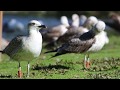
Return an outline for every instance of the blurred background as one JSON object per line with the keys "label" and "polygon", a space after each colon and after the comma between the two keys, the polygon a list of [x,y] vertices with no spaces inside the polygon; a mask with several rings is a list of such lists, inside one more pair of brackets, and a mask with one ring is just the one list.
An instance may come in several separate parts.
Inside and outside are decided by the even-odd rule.
{"label": "blurred background", "polygon": [[[101,19],[106,22],[105,23],[106,23],[107,27],[106,29],[109,29],[110,30],[110,29],[114,29],[115,31],[118,31],[119,33],[120,29],[119,29],[119,22],[118,21],[115,21],[115,20],[111,21],[112,19],[116,19],[115,16],[113,18],[112,15],[114,14],[114,15],[116,15],[116,17],[119,17],[120,11],[4,11],[4,16],[3,16],[3,33],[2,33],[3,41],[4,39],[7,40],[8,42],[13,39],[14,37],[21,34],[24,35],[24,34],[27,34],[27,30],[26,29],[27,29],[27,24],[30,20],[36,19],[36,20],[38,20],[47,26],[47,27],[52,27],[60,24],[60,18],[61,16],[67,16],[68,20],[69,20],[69,22],[71,22],[71,16],[74,14],[75,14],[75,13],[79,15],[84,15],[86,16],[89,17],[89,16],[94,16],[97,17],[98,19]],[[115,21],[115,23],[117,23],[118,25],[113,25],[114,24],[113,21]],[[113,26],[110,26],[112,21],[112,24]],[[118,20],[120,20],[119,18],[117,18]],[[116,26],[118,27],[116,30]],[[110,25],[109,24],[110,23]],[[115,26],[115,28],[114,27]],[[113,27],[111,28],[111,27]],[[112,18],[111,17],[112,17]]]}
{"label": "blurred background", "polygon": [[72,14],[76,13],[79,14],[85,14],[87,16],[94,15],[98,17],[104,17],[105,18],[108,14],[112,12],[119,13],[120,13],[120,11],[4,11],[5,16],[6,15],[10,15],[25,16],[29,16],[27,15],[32,16],[34,15],[35,16],[41,17],[39,16],[46,17],[53,17],[58,18],[63,15],[65,15],[70,18]]}

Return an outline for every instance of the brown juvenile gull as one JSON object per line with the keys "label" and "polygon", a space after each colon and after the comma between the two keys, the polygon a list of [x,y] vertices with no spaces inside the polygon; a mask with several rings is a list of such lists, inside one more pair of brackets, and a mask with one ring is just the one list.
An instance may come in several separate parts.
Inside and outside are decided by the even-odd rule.
{"label": "brown juvenile gull", "polygon": [[[54,52],[58,52],[52,57],[55,57],[63,54],[70,53],[86,53],[84,58],[85,64],[85,68],[89,68],[90,67],[89,62],[90,62],[89,59],[89,54],[90,52],[94,52],[98,51],[102,49],[105,43],[105,41],[103,37],[102,38],[100,33],[103,31],[104,31],[105,27],[105,23],[102,21],[98,21],[98,22],[92,29],[85,33],[84,33],[77,38],[73,38],[71,39],[67,42],[63,44],[61,44],[63,45],[55,50],[49,51],[45,53]],[[85,56],[88,55],[87,57]]]}
{"label": "brown juvenile gull", "polygon": [[[96,24],[97,24],[98,21],[96,17],[94,16],[92,16],[88,17],[86,21],[83,23],[85,23],[83,28],[83,26],[78,26],[79,24],[80,23],[75,21],[76,19],[73,20],[73,23],[75,23],[74,27],[69,27],[66,33],[58,38],[57,42],[56,40],[57,44],[58,44],[62,43],[63,45],[63,43],[69,41],[67,40],[71,39],[75,37],[78,37],[84,33],[89,31],[92,27],[93,26]],[[78,18],[80,17],[76,16],[77,20],[78,20]],[[73,13],[73,15],[74,15],[74,14]],[[75,25],[76,25],[76,26],[75,27]]]}
{"label": "brown juvenile gull", "polygon": [[47,27],[45,25],[41,25],[41,23],[36,20],[31,20],[28,24],[28,32],[29,32],[27,36],[18,35],[17,37],[13,38],[6,48],[2,51],[0,51],[1,53],[6,54],[9,56],[10,56],[10,58],[19,62],[19,66],[18,77],[22,78],[20,77],[22,77],[21,70],[20,61],[28,61],[27,70],[27,75],[29,78],[29,70],[30,66],[29,62],[34,59],[38,57],[39,57],[40,53],[41,53],[42,45],[42,36],[40,32],[39,31],[40,29],[45,28]]}

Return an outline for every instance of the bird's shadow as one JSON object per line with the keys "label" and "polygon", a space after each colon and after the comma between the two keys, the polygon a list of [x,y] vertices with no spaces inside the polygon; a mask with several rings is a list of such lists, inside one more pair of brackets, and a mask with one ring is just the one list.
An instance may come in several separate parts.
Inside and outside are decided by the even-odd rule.
{"label": "bird's shadow", "polygon": [[12,75],[5,75],[1,74],[0,77],[1,78],[12,78]]}
{"label": "bird's shadow", "polygon": [[49,70],[54,68],[55,69],[67,69],[71,68],[66,66],[60,65],[55,65],[43,66],[39,66],[37,65],[33,67],[32,70],[47,70],[48,69]]}

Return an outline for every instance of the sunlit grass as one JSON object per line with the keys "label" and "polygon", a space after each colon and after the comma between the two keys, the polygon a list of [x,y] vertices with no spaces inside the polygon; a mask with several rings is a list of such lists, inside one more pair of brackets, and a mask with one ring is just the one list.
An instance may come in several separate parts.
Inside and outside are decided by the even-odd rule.
{"label": "sunlit grass", "polygon": [[[65,54],[57,57],[51,58],[49,58],[55,54],[56,53],[51,53],[45,54],[43,53],[47,50],[43,48],[42,52],[40,56],[37,60],[32,60],[30,63],[30,77],[28,78],[26,77],[27,67],[27,63],[26,61],[22,61],[21,64],[23,75],[23,79],[98,79],[96,78],[103,79],[101,78],[106,79],[116,78],[114,79],[120,78],[120,36],[118,35],[113,35],[110,33],[109,37],[110,39],[110,43],[104,47],[101,51],[94,53],[90,53],[91,67],[88,71],[83,68],[83,64],[84,54],[75,54],[73,53],[69,54]],[[18,67],[18,63],[17,61],[9,60],[9,57],[5,55],[2,55],[2,62],[0,62],[0,78],[3,79],[18,79],[17,75]]]}

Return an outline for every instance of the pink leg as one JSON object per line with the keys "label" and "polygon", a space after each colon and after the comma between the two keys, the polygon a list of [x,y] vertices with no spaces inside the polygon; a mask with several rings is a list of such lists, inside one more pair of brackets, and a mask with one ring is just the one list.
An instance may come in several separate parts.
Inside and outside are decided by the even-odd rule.
{"label": "pink leg", "polygon": [[22,73],[20,63],[19,61],[19,65],[18,76],[20,78],[22,78]]}

